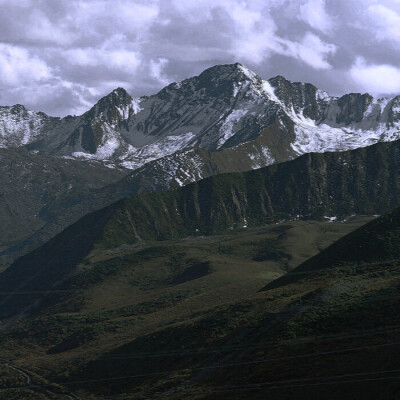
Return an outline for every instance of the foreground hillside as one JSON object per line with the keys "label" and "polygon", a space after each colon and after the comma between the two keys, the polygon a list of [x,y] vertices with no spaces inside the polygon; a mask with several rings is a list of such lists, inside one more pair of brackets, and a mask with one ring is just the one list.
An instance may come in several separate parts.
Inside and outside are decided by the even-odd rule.
{"label": "foreground hillside", "polygon": [[[178,359],[184,348],[208,346],[208,340],[214,347],[230,330],[241,325],[241,316],[246,316],[249,309],[248,296],[254,295],[269,282],[289,270],[369,219],[356,217],[347,222],[294,221],[266,227],[231,231],[223,235],[191,237],[181,240],[147,243],[92,251],[89,256],[81,260],[63,281],[58,277],[57,285],[51,285],[51,279],[57,279],[58,265],[66,255],[55,258],[62,246],[46,253],[52,263],[54,273],[43,264],[36,264],[39,279],[35,283],[43,282],[38,294],[38,286],[17,286],[28,272],[21,271],[21,275],[2,274],[3,284],[1,292],[8,305],[19,305],[39,294],[42,300],[38,309],[30,315],[27,307],[25,317],[19,320],[3,318],[0,332],[1,364],[0,398],[52,399],[74,394],[80,399],[103,398],[81,391],[90,388],[82,385],[55,385],[60,382],[91,379],[96,376],[103,377],[105,372],[90,362],[104,357],[118,376],[126,366],[115,365],[108,352],[125,353],[126,349],[118,350],[121,345],[128,344],[135,338],[140,338],[140,352],[155,354],[179,350],[177,357],[134,359],[135,368],[145,372],[159,364],[159,368],[179,368],[185,360]],[[27,388],[20,388],[27,384],[26,374],[31,380]],[[241,298],[247,305],[235,305]],[[117,383],[123,391],[126,381]],[[166,328],[167,339],[160,338]],[[106,390],[102,384],[100,393],[105,394]],[[19,388],[4,390],[12,385]],[[75,247],[83,237],[78,236]],[[67,250],[72,251],[70,245],[66,244]]]}
{"label": "foreground hillside", "polygon": [[[123,398],[129,394],[132,398],[219,399],[235,398],[242,399],[293,399],[396,399],[400,393],[399,374],[400,366],[399,317],[400,210],[393,212],[367,224],[341,240],[289,275],[300,276],[296,281],[282,282],[243,299],[237,299],[186,321],[179,321],[165,328],[135,339],[109,351],[74,374],[70,381],[81,379],[81,394],[90,392],[101,398],[112,396]],[[361,257],[346,251],[332,263],[327,255],[345,247],[346,242],[366,249],[372,242],[378,242],[379,252],[368,252]]]}
{"label": "foreground hillside", "polygon": [[0,277],[0,341],[3,379],[0,383],[0,393],[5,398],[53,399],[62,396],[92,399],[121,398],[223,399],[234,395],[240,398],[264,398],[267,389],[270,398],[352,399],[357,392],[363,399],[398,396],[395,374],[398,369],[398,275],[400,214],[399,208],[355,230],[373,217],[399,204],[399,142],[379,144],[345,153],[308,154],[291,161],[248,172],[217,175],[173,190],[128,197],[84,217],[29,254],[16,260]]}
{"label": "foreground hillside", "polygon": [[[294,399],[396,399],[400,392],[398,373],[400,369],[399,315],[400,211],[396,210],[353,230],[368,219],[342,223],[294,221],[225,235],[191,238],[185,240],[93,251],[58,290],[41,293],[44,298],[37,311],[19,321],[3,320],[2,339],[3,378],[1,394],[6,398],[52,399],[62,397],[93,399],[125,398],[184,399]],[[31,291],[8,293],[15,297],[31,295]],[[367,252],[371,243],[377,243],[377,251]],[[325,245],[342,236],[339,240],[324,250]],[[321,254],[305,260],[321,249]],[[330,254],[338,255],[332,262]],[[285,280],[285,276],[297,278]]]}

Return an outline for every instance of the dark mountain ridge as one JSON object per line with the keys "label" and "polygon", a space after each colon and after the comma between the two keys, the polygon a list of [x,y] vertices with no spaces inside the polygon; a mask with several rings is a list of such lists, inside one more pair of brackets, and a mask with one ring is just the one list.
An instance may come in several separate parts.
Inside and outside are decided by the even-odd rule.
{"label": "dark mountain ridge", "polygon": [[93,163],[83,164],[76,160],[49,158],[36,154],[31,153],[23,149],[0,149],[0,215],[2,224],[0,231],[0,251],[4,251],[18,245],[29,236],[33,234],[51,221],[54,214],[63,214],[63,210],[81,202],[82,198],[91,196],[97,190],[110,184],[122,178],[126,172],[104,167],[101,163]]}
{"label": "dark mountain ridge", "polygon": [[[0,278],[0,289],[10,288],[10,281],[19,282],[17,287],[32,290],[52,289],[58,282],[71,274],[76,266],[92,251],[102,251],[124,245],[135,245],[143,242],[176,239],[192,236],[216,234],[265,225],[287,219],[342,219],[354,214],[382,214],[400,204],[400,142],[380,144],[343,153],[307,154],[292,161],[242,173],[233,173],[214,176],[175,190],[144,194],[124,199],[106,208],[84,217],[32,253],[17,260]],[[3,312],[17,309],[6,302],[0,307]],[[47,255],[54,254],[54,258]]]}

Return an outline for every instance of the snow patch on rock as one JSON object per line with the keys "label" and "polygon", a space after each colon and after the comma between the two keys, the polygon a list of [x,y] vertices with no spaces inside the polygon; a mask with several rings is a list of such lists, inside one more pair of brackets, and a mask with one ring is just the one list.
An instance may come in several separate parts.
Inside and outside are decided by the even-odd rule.
{"label": "snow patch on rock", "polygon": [[322,101],[329,101],[332,97],[326,92],[321,90],[317,90],[316,93],[316,99]]}
{"label": "snow patch on rock", "polygon": [[241,64],[239,64],[238,68],[243,72],[245,76],[247,76],[250,80],[254,80],[258,78],[258,76],[252,71],[246,67]]}
{"label": "snow patch on rock", "polygon": [[45,116],[44,114],[34,112],[26,109],[22,106],[17,105],[12,107],[0,107],[0,147],[4,148],[8,147],[21,146],[28,144],[40,137],[44,122]]}
{"label": "snow patch on rock", "polygon": [[102,140],[100,145],[97,149],[95,154],[93,154],[82,152],[73,152],[72,156],[76,158],[80,158],[94,160],[105,160],[110,159],[121,145],[122,139],[119,133],[112,128],[109,124],[103,124],[103,135]]}
{"label": "snow patch on rock", "polygon": [[123,161],[122,164],[125,168],[134,169],[139,168],[147,163],[174,153],[188,146],[190,142],[195,136],[192,132],[180,135],[174,135],[168,136],[153,143],[142,147],[143,148],[136,148],[132,146],[129,146],[129,150],[121,157]]}
{"label": "snow patch on rock", "polygon": [[325,216],[323,217],[329,221],[326,222],[333,222],[337,220],[337,216],[329,217],[330,216]]}
{"label": "snow patch on rock", "polygon": [[[350,150],[371,145],[381,141],[391,141],[400,139],[400,124],[398,123],[390,127],[384,122],[371,124],[370,129],[361,129],[361,127],[356,125],[343,127],[333,127],[325,123],[316,124],[317,122],[309,118],[304,116],[303,111],[296,112],[293,107],[286,107],[283,103],[275,94],[273,87],[267,81],[263,81],[263,88],[267,96],[273,101],[279,104],[290,119],[295,123],[294,128],[296,136],[295,141],[290,145],[297,155],[313,152],[325,152]],[[374,106],[379,106],[381,115],[392,100],[385,97],[371,103],[366,112],[366,116],[372,113]]]}
{"label": "snow patch on rock", "polygon": [[234,128],[235,124],[236,124],[240,121],[243,116],[247,114],[248,110],[246,109],[237,109],[230,113],[225,119],[219,131],[222,135],[218,142],[218,148],[219,148],[230,138],[235,135]]}
{"label": "snow patch on rock", "polygon": [[256,148],[255,145],[253,151],[248,154],[249,157],[252,161],[252,169],[256,169],[273,164],[275,161],[274,156],[273,158],[271,154],[269,148],[265,146],[261,146],[261,149]]}
{"label": "snow patch on rock", "polygon": [[140,107],[141,100],[143,99],[139,98],[133,98],[131,103],[123,107],[122,106],[116,107],[120,115],[122,120],[127,120],[130,116],[132,114],[136,114],[143,110],[144,109]]}

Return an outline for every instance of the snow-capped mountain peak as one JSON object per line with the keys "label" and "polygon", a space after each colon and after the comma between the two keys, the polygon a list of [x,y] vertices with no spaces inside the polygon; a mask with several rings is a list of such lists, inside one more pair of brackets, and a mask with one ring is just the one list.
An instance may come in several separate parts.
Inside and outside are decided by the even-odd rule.
{"label": "snow-capped mountain peak", "polygon": [[237,63],[210,67],[197,76],[170,84],[154,95],[134,98],[122,88],[117,88],[97,102],[90,110],[78,117],[54,118],[27,110],[22,106],[0,107],[0,146],[24,146],[48,155],[98,160],[110,165],[116,165],[136,169],[148,162],[190,147],[200,147],[213,152],[231,149],[250,159],[254,159],[254,167],[259,167],[275,162],[285,161],[307,152],[320,152],[353,149],[381,141],[392,141],[400,138],[400,96],[390,99],[375,99],[368,94],[351,93],[340,97],[334,97],[308,83],[292,82],[279,75],[266,81],[241,64]]}

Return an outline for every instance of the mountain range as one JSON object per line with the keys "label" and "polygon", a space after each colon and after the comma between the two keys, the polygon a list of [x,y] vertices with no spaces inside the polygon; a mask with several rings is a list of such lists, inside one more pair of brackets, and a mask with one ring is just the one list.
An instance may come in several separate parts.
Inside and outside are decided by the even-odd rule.
{"label": "mountain range", "polygon": [[242,65],[238,63],[230,65],[219,65],[206,70],[198,76],[170,84],[155,95],[134,98],[121,88],[116,89],[97,103],[94,107],[82,115],[62,118],[49,117],[43,113],[30,111],[19,105],[1,108],[0,145],[7,148],[24,146],[34,152],[55,157],[69,157],[85,160],[100,160],[108,165],[136,169],[149,162],[187,148],[198,147],[211,151],[238,148],[247,143],[246,155],[252,162],[252,169],[288,160],[305,153],[349,150],[383,141],[392,141],[399,138],[400,114],[400,97],[375,99],[371,95],[351,93],[340,97],[331,96],[310,84],[291,82],[280,76],[264,80]]}
{"label": "mountain range", "polygon": [[[156,95],[133,99],[124,89],[119,88],[100,100],[92,109],[80,116],[57,118],[31,111],[20,105],[0,108],[0,145],[8,155],[3,159],[6,165],[11,164],[10,157],[20,149],[28,150],[25,157],[52,163],[70,160],[68,165],[81,169],[84,175],[98,167],[99,183],[95,174],[91,174],[91,189],[74,190],[74,202],[67,199],[72,194],[68,184],[58,185],[55,193],[41,196],[34,195],[29,186],[13,183],[15,174],[7,175],[0,187],[4,225],[0,235],[6,238],[2,243],[0,257],[2,267],[7,266],[15,257],[35,248],[87,213],[108,205],[124,197],[140,193],[179,187],[219,173],[246,171],[294,159],[300,155],[315,152],[345,151],[381,142],[395,141],[400,135],[400,97],[376,99],[367,94],[350,94],[339,97],[330,96],[310,84],[291,82],[280,76],[265,81],[242,65],[219,65],[208,69],[198,76],[168,85]],[[37,182],[39,186],[51,181],[36,168],[25,168],[26,179]],[[116,172],[107,172],[110,186],[102,188],[102,163]],[[26,205],[19,205],[20,211],[13,213],[11,204],[20,204],[17,196],[26,200]],[[86,162],[91,165],[87,171]]]}
{"label": "mountain range", "polygon": [[239,63],[212,67],[195,77],[169,85],[153,96],[133,98],[122,87],[115,90],[82,115],[57,118],[27,110],[24,106],[0,107],[0,215],[2,222],[0,237],[0,398],[53,399],[58,398],[93,399],[122,398],[221,399],[230,398],[369,399],[398,397],[398,320],[400,240],[400,97],[375,99],[368,94],[351,93],[340,97],[331,96],[308,83],[291,82],[280,76],[265,81]]}

